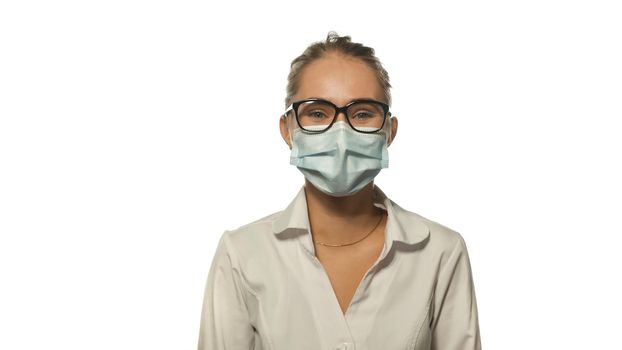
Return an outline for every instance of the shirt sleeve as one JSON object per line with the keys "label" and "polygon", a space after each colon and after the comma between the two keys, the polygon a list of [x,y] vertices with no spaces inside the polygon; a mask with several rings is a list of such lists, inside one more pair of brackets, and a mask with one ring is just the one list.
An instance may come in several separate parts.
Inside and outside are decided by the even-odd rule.
{"label": "shirt sleeve", "polygon": [[198,344],[198,350],[249,350],[254,348],[254,330],[250,322],[240,278],[239,270],[232,261],[227,245],[226,231],[221,237],[215,252],[208,275],[204,295],[201,317]]}
{"label": "shirt sleeve", "polygon": [[459,235],[459,240],[450,254],[439,275],[435,294],[433,319],[432,324],[432,350],[481,350],[481,345],[476,298],[468,252],[463,238]]}

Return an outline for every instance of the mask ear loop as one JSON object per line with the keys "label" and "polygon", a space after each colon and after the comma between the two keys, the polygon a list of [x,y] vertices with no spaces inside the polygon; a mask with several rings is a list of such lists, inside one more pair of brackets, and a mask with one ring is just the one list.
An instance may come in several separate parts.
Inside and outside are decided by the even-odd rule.
{"label": "mask ear loop", "polygon": [[391,137],[392,127],[391,129],[392,121],[392,116],[389,114],[387,117],[387,121],[386,119],[385,124],[382,129],[385,135],[385,142],[387,143],[387,147],[389,147],[389,142]]}
{"label": "mask ear loop", "polygon": [[284,114],[283,116],[285,119],[286,127],[288,131],[290,145],[293,147],[293,136],[294,129],[297,127],[294,127],[295,123],[292,114]]}

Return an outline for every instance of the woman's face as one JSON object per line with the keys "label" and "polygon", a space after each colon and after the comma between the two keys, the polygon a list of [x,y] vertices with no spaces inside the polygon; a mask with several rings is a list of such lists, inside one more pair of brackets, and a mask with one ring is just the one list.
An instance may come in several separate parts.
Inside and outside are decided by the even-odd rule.
{"label": "woman's face", "polygon": [[[327,55],[310,63],[302,72],[299,89],[293,97],[293,101],[310,98],[320,98],[330,101],[338,106],[343,106],[354,99],[369,98],[384,102],[382,89],[373,70],[360,60],[352,57],[347,57],[334,53],[328,53]],[[284,118],[280,118],[280,129],[282,137],[291,149],[289,131]],[[397,118],[391,117],[389,141],[389,145],[397,133]],[[345,121],[345,115],[341,112],[337,117],[337,121]],[[293,119],[289,122],[297,123]]]}

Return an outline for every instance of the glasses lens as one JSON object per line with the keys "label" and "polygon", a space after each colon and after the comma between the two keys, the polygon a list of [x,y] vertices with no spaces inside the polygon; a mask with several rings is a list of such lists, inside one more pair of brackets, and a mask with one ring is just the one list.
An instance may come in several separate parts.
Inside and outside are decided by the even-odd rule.
{"label": "glasses lens", "polygon": [[357,102],[349,107],[347,112],[350,122],[355,129],[362,131],[377,131],[383,126],[384,110],[381,104],[370,102]]}
{"label": "glasses lens", "polygon": [[331,122],[336,112],[333,106],[321,101],[308,101],[299,105],[297,115],[298,113],[298,120],[302,128],[307,128],[311,130],[317,130],[323,126],[328,126]]}

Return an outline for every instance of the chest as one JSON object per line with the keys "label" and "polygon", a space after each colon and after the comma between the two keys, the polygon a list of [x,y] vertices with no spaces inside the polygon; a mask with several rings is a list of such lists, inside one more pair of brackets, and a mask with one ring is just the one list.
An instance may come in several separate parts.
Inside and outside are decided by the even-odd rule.
{"label": "chest", "polygon": [[334,293],[340,306],[342,313],[345,314],[356,291],[366,273],[379,257],[384,246],[384,240],[382,235],[378,235],[375,239],[354,249],[340,250],[341,247],[327,247],[316,244],[316,256],[321,263],[330,281]]}
{"label": "chest", "polygon": [[435,271],[438,271],[436,257],[430,258],[417,252],[406,253],[394,247],[376,269],[368,270],[377,261],[384,247],[384,235],[382,239],[361,251],[347,250],[342,247],[326,247],[315,244],[315,255],[303,245],[302,239],[309,239],[309,243],[313,245],[309,236],[300,236],[301,240],[290,240],[291,249],[258,249],[256,245],[240,251],[239,257],[243,257],[241,272],[246,286],[242,296],[248,310],[249,318],[257,333],[256,344],[263,343],[266,350],[296,349],[300,350],[339,349],[375,350],[380,349],[400,350],[429,349],[424,346],[429,323],[430,304],[435,300],[430,297],[435,285]]}

